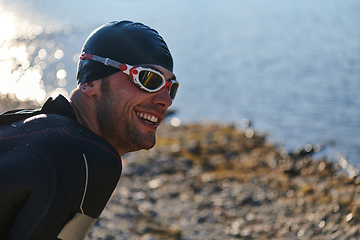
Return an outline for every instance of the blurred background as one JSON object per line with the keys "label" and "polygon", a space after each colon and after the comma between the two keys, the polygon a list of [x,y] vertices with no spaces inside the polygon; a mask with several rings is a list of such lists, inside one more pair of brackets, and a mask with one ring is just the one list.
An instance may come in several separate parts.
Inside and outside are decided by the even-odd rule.
{"label": "blurred background", "polygon": [[70,0],[55,1],[41,0],[0,0],[0,93],[22,100],[35,100],[41,103],[48,97],[61,93],[66,96],[76,87],[76,66],[82,45],[92,30],[106,22],[125,19],[142,22],[156,29],[163,36],[171,51],[175,62],[174,71],[180,83],[178,95],[171,109],[176,112],[172,117],[182,124],[207,121],[223,124],[233,124],[243,129],[251,127],[256,131],[265,131],[268,135],[268,140],[277,144],[283,144],[288,151],[296,151],[303,148],[316,150],[318,158],[325,156],[331,160],[360,167],[360,14],[360,0],[293,0],[196,0],[151,0]]}

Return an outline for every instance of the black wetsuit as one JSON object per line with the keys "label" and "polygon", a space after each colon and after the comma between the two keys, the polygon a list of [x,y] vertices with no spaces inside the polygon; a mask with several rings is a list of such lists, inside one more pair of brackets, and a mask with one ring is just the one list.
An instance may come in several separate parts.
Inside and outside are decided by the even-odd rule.
{"label": "black wetsuit", "polygon": [[72,240],[84,238],[103,210],[119,180],[121,172],[121,160],[116,150],[105,140],[77,122],[73,109],[67,100],[61,95],[54,100],[49,99],[41,109],[32,111],[11,111],[0,116],[0,239],[17,240],[39,240],[66,239]]}

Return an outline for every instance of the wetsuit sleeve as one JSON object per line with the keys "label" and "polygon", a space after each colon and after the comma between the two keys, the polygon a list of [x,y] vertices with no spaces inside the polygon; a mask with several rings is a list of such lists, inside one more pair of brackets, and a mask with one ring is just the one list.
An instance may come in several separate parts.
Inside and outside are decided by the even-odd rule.
{"label": "wetsuit sleeve", "polygon": [[38,150],[27,148],[18,148],[11,151],[7,152],[0,156],[0,234],[0,239],[16,240],[25,239],[36,239],[33,235],[35,229],[39,226],[45,215],[47,215],[50,205],[54,198],[54,194],[56,183],[56,174],[49,158]]}

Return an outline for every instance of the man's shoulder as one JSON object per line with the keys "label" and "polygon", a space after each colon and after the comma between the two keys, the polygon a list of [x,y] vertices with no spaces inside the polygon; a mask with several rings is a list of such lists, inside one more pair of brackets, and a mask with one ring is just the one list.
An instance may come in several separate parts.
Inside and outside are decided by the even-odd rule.
{"label": "man's shoulder", "polygon": [[[34,145],[39,147],[45,151],[67,151],[77,152],[78,151],[88,152],[97,155],[98,152],[104,156],[115,157],[120,160],[120,157],[115,149],[110,143],[100,136],[96,134],[86,127],[80,124],[76,119],[74,111],[71,105],[65,98],[60,95],[56,99],[49,98],[40,110],[29,110],[11,111],[0,116],[0,153],[6,151],[12,147],[19,147],[29,145]],[[1,124],[1,118],[6,118],[5,123]]]}
{"label": "man's shoulder", "polygon": [[54,114],[41,114],[41,113],[0,128],[0,142],[4,143],[0,150],[7,145],[17,147],[29,144],[30,145],[35,145],[47,151],[57,151],[61,148],[61,151],[76,152],[80,151],[87,152],[98,155],[101,154],[104,156],[114,157],[120,160],[120,157],[117,152],[110,143],[73,119],[62,115]]}
{"label": "man's shoulder", "polygon": [[56,144],[60,144],[64,149],[73,148],[80,149],[87,148],[87,151],[96,151],[105,150],[112,153],[116,152],[110,143],[100,136],[96,134],[90,130],[86,127],[82,125],[70,118],[61,115],[53,114],[40,114],[24,120],[23,123],[23,130],[31,129],[31,133],[34,135],[38,134],[47,141],[52,142],[56,142]]}

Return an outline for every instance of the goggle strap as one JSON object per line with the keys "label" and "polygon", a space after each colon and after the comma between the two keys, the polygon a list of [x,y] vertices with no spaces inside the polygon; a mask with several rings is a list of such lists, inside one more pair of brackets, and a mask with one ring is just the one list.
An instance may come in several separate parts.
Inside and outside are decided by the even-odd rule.
{"label": "goggle strap", "polygon": [[118,62],[108,58],[104,58],[99,56],[85,53],[83,53],[80,55],[80,59],[83,60],[87,59],[90,60],[96,61],[102,63],[107,66],[111,66],[120,69],[120,67],[122,64]]}

